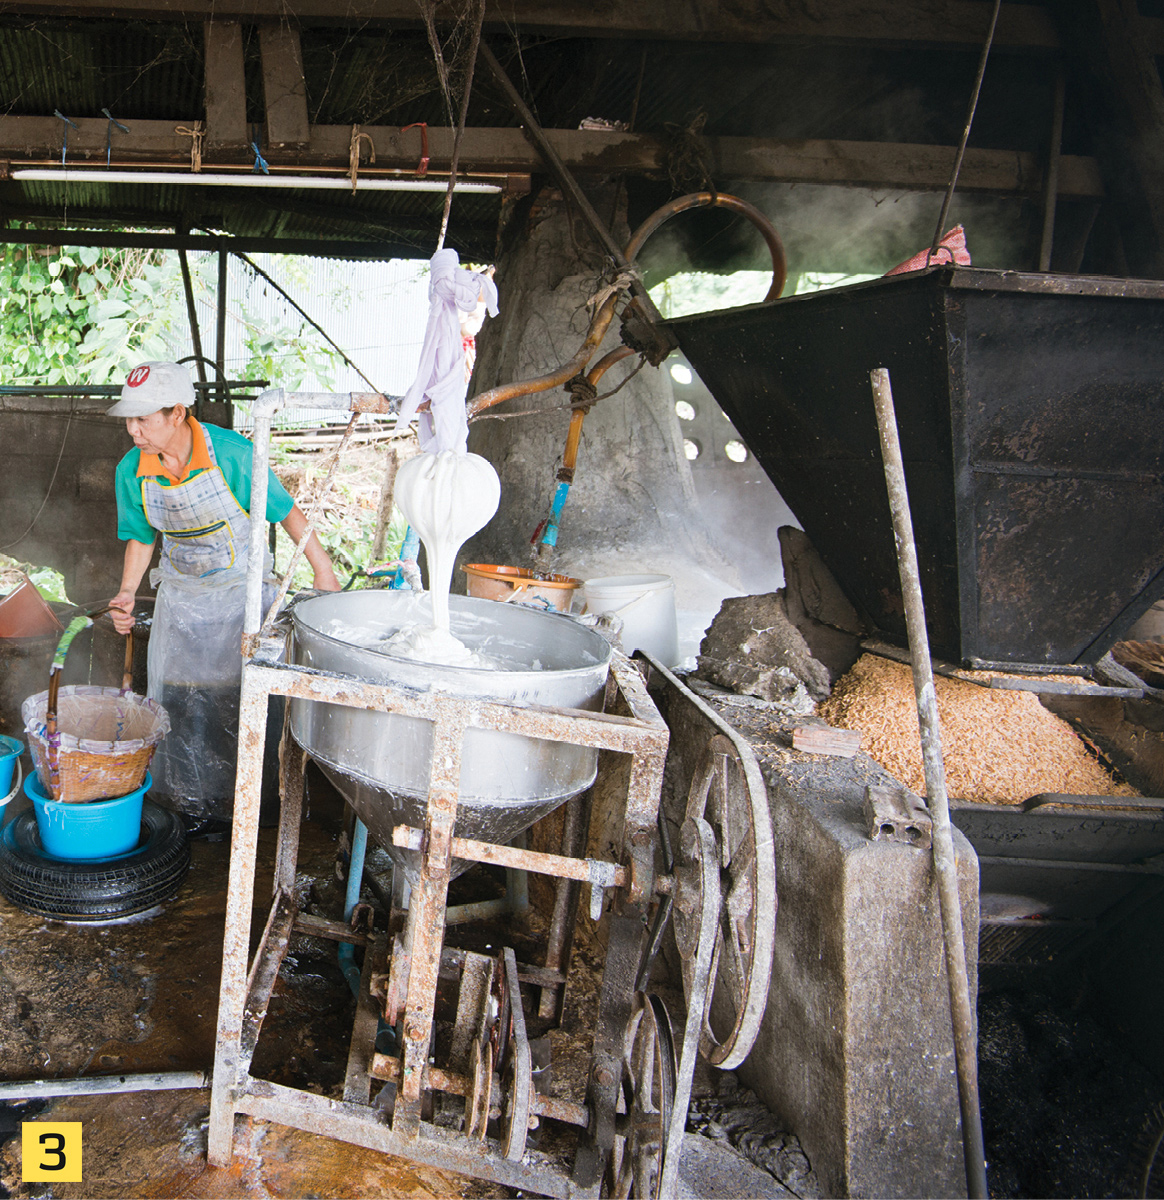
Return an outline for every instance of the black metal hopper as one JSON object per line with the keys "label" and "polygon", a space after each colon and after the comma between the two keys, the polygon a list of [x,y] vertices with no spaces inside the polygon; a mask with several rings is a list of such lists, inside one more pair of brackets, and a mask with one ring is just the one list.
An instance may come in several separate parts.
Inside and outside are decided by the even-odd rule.
{"label": "black metal hopper", "polygon": [[890,369],[904,455],[932,647],[936,656],[965,663],[1094,663],[1164,591],[1164,284],[1146,281],[1042,275],[946,267],[738,309],[676,319],[670,323],[683,350],[783,496],[855,605],[881,630],[901,642],[905,629],[894,544],[869,379],[872,368]]}

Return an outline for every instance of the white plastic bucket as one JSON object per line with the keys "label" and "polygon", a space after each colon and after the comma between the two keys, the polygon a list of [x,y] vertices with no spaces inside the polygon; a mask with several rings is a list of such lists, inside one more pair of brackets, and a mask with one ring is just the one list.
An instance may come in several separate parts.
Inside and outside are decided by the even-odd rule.
{"label": "white plastic bucket", "polygon": [[644,574],[606,577],[587,580],[583,585],[588,611],[593,614],[614,613],[624,622],[621,636],[624,651],[629,655],[636,649],[642,649],[667,666],[674,666],[678,661],[678,636],[673,579],[669,575]]}

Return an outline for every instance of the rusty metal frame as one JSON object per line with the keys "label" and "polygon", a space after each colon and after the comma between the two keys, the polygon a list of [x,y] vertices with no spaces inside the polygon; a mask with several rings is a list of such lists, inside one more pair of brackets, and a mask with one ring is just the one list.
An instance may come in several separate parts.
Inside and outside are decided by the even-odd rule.
{"label": "rusty metal frame", "polygon": [[[251,1115],[505,1185],[551,1196],[596,1195],[613,1139],[621,1072],[620,1040],[645,939],[647,911],[654,889],[656,827],[669,733],[636,667],[616,651],[606,694],[626,715],[521,705],[418,692],[283,663],[284,638],[264,637],[243,669],[239,724],[239,753],[208,1147],[209,1161],[225,1167],[232,1158],[235,1114]],[[421,864],[402,937],[396,937],[388,986],[401,1020],[403,1050],[392,1066],[381,1055],[369,1056],[369,1013],[358,1015],[343,1102],[251,1077],[250,1060],[289,936],[296,927],[294,888],[301,811],[303,755],[285,732],[281,750],[281,808],[273,902],[260,946],[248,968],[264,742],[269,698],[274,695],[403,714],[433,722],[433,754],[425,826],[419,830],[401,827],[396,838],[419,851]],[[602,984],[589,1089],[585,1106],[534,1099],[535,1112],[585,1127],[572,1177],[559,1162],[530,1149],[517,1161],[506,1159],[502,1142],[466,1138],[422,1120],[421,1105],[426,1090],[464,1088],[464,1082],[428,1064],[451,859],[455,857],[494,862],[556,877],[567,887],[590,882],[594,912],[609,894],[610,944]],[[631,759],[618,863],[605,863],[454,838],[462,743],[469,728],[498,730],[625,754]],[[398,1090],[390,1127],[365,1099],[369,1075],[395,1079]],[[519,967],[520,977],[551,985],[565,977],[560,961],[543,968]],[[365,963],[366,986],[377,982]]]}

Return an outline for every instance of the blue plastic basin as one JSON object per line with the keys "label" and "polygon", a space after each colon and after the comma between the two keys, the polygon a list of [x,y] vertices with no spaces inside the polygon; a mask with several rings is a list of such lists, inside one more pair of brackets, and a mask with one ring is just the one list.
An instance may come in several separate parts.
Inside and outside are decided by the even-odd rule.
{"label": "blue plastic basin", "polygon": [[24,749],[23,743],[15,738],[0,734],[0,800],[7,796],[12,787],[12,781],[17,762]]}
{"label": "blue plastic basin", "polygon": [[79,803],[64,803],[51,800],[37,773],[33,772],[24,781],[24,791],[33,804],[42,846],[48,854],[62,859],[81,860],[99,859],[122,854],[132,849],[140,840],[143,797],[153,784],[149,772],[138,789],[122,797]]}

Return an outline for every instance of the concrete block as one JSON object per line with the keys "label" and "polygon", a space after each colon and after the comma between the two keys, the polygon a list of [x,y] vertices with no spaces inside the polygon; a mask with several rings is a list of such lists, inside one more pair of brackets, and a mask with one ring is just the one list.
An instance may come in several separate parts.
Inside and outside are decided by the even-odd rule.
{"label": "concrete block", "polygon": [[[832,762],[828,774],[768,771],[777,856],[779,910],[770,997],[760,1037],[739,1075],[798,1135],[827,1195],[918,1197],[966,1195],[948,991],[938,899],[928,852],[899,842],[870,840],[865,825],[861,773],[879,773],[887,786],[890,778],[864,756]],[[978,860],[966,839],[954,830],[968,965],[976,989],[978,910]]]}
{"label": "concrete block", "polygon": [[[966,1195],[943,936],[930,852],[902,842],[870,840],[864,809],[866,787],[901,789],[901,785],[864,753],[846,759],[790,751],[791,732],[803,719],[734,706],[719,711],[752,743],[767,785],[775,839],[778,901],[773,969],[767,1006],[757,1041],[737,1075],[771,1110],[781,1127],[797,1135],[825,1195],[898,1197]],[[668,717],[672,732],[664,804],[673,832],[708,735],[677,707]],[[965,945],[972,990],[977,988],[978,862],[970,843],[954,829]]]}

